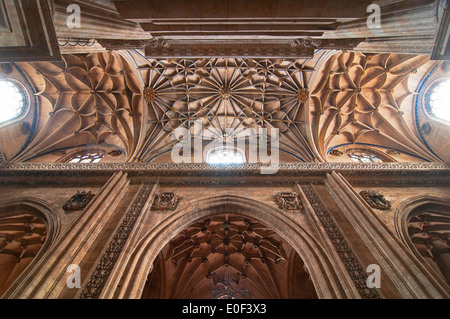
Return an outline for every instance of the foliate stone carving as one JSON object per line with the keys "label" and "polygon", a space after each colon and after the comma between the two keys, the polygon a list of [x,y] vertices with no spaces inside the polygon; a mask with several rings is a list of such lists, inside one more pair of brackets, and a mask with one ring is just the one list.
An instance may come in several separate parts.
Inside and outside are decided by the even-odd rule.
{"label": "foliate stone carving", "polygon": [[81,299],[94,299],[98,298],[114,266],[117,259],[122,251],[125,244],[142,210],[150,195],[152,189],[152,185],[144,185],[140,191],[137,197],[131,206],[107,247],[96,266],[94,271],[89,279],[82,289],[80,294],[78,297]]}
{"label": "foliate stone carving", "polygon": [[180,199],[180,197],[174,193],[172,192],[163,192],[159,194],[156,194],[154,202],[151,209],[153,210],[164,211],[171,211],[175,210],[177,206]]}
{"label": "foliate stone carving", "polygon": [[303,208],[303,206],[299,197],[297,193],[295,192],[280,192],[282,193],[278,193],[275,197],[275,202],[278,204],[279,208],[285,211],[290,212],[300,212]]}
{"label": "foliate stone carving", "polygon": [[330,239],[334,246],[362,298],[367,299],[382,299],[382,295],[377,289],[373,288],[369,289],[367,286],[367,273],[351,247],[348,243],[344,236],[326,207],[321,200],[319,196],[311,185],[301,185],[302,189]]}
{"label": "foliate stone carving", "polygon": [[362,42],[365,40],[361,38],[337,39],[315,39],[309,37],[296,39],[290,45],[295,48],[300,47],[318,49],[331,49],[348,50],[352,50]]}
{"label": "foliate stone carving", "polygon": [[87,192],[81,191],[83,192],[78,192],[74,195],[64,204],[63,209],[66,213],[83,210],[95,196],[91,191]]}
{"label": "foliate stone carving", "polygon": [[[65,179],[60,177],[96,177],[107,178],[113,174],[120,171],[127,173],[133,178],[146,177],[174,177],[181,181],[180,176],[190,176],[194,173],[199,176],[219,177],[223,176],[246,177],[251,176],[256,177],[261,176],[261,168],[266,165],[251,163],[240,165],[227,165],[213,166],[200,163],[185,164],[167,163],[97,163],[93,164],[77,163],[0,163],[0,185],[35,184],[51,182],[57,185],[65,184]],[[444,163],[370,163],[362,165],[355,163],[334,163],[280,163],[275,178],[266,181],[277,183],[283,178],[290,183],[295,183],[298,177],[325,176],[332,171],[343,175],[357,185],[374,185],[380,182],[381,177],[384,184],[395,185],[450,185],[450,170],[448,164]],[[91,178],[86,180],[91,186],[100,185]],[[227,183],[216,178],[217,184]],[[248,180],[249,184],[253,180],[258,183],[256,179]],[[387,179],[385,177],[397,177]]]}
{"label": "foliate stone carving", "polygon": [[385,199],[383,195],[376,191],[362,191],[359,193],[368,204],[373,208],[381,210],[389,210],[391,207],[391,203],[387,200]]}
{"label": "foliate stone carving", "polygon": [[155,38],[148,40],[144,40],[141,42],[141,46],[144,47],[148,47],[155,48],[160,47],[165,48],[169,48],[170,46],[170,45],[165,39],[161,38]]}

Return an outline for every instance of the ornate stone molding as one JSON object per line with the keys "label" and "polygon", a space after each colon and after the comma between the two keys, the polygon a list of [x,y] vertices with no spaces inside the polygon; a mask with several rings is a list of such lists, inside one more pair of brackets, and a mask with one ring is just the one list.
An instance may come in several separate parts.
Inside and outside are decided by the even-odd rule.
{"label": "ornate stone molding", "polygon": [[319,196],[311,185],[300,185],[303,191],[311,204],[312,208],[322,224],[347,270],[356,287],[361,295],[362,298],[367,299],[382,299],[383,297],[377,289],[369,289],[367,286],[367,273],[351,247],[347,241],[326,207],[321,200]]}
{"label": "ornate stone molding", "polygon": [[144,185],[140,191],[137,197],[129,209],[106,249],[102,255],[89,279],[82,289],[78,297],[81,299],[98,299],[103,288],[130,234],[149,197],[152,190],[152,185]]}
{"label": "ornate stone molding", "polygon": [[[205,164],[185,164],[163,163],[159,164],[147,163],[108,163],[86,164],[56,163],[0,163],[0,185],[21,184],[25,185],[34,184],[46,184],[46,181],[52,180],[59,184],[64,180],[60,177],[71,177],[73,182],[76,177],[86,178],[82,183],[90,185],[98,185],[96,178],[100,177],[104,180],[115,173],[122,171],[128,173],[129,177],[135,180],[143,179],[147,181],[153,178],[167,178],[163,183],[168,184],[188,185],[202,183],[200,179],[206,177],[215,178],[216,182],[222,185],[233,183],[232,177],[246,177],[245,183],[268,184],[288,184],[300,177],[308,177],[313,180],[321,178],[334,171],[343,175],[355,185],[375,185],[379,184],[406,185],[450,185],[450,170],[447,164],[443,163],[381,163],[367,164],[345,163],[287,163],[279,164],[277,172],[268,180],[266,175],[261,175],[261,168],[266,166],[258,164],[212,166]],[[219,181],[216,177],[231,177]],[[208,181],[207,185],[212,185],[214,181]],[[175,176],[177,180],[169,180]]]}
{"label": "ornate stone molding", "polygon": [[299,47],[319,49],[340,50],[352,50],[365,40],[364,38],[335,39],[315,39],[308,37],[304,38],[299,38],[294,40],[291,44],[292,47]]}
{"label": "ornate stone molding", "polygon": [[[210,165],[202,163],[197,164],[153,163],[102,163],[90,164],[56,163],[1,163],[0,168],[0,174],[4,174],[8,172],[20,171],[25,172],[39,171],[56,172],[71,171],[69,172],[84,171],[113,172],[117,171],[138,172],[185,172],[230,172],[234,171],[247,172],[254,172],[259,174],[262,167],[267,167],[266,165],[256,164],[226,165]],[[429,175],[434,173],[441,174],[450,174],[450,166],[446,163],[441,163],[436,162],[432,163],[370,163],[365,164],[353,163],[282,163],[278,164],[278,173],[285,173],[292,174],[293,171],[300,172],[312,172],[314,171],[326,173],[331,171],[335,171],[349,175],[360,175],[368,172],[389,174],[394,173],[402,175],[408,175],[418,173],[425,173]]]}

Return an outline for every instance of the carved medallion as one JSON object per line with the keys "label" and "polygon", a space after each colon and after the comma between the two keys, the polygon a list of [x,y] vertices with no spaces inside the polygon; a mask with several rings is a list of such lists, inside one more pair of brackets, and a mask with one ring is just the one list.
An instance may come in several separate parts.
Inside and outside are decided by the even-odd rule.
{"label": "carved medallion", "polygon": [[430,123],[426,123],[422,125],[421,128],[424,134],[427,135],[431,134],[433,131],[433,125]]}
{"label": "carved medallion", "polygon": [[275,197],[275,202],[278,204],[279,208],[284,210],[288,212],[298,212],[302,210],[303,208],[302,204],[297,193],[293,192],[280,192],[282,193],[278,193]]}
{"label": "carved medallion", "polygon": [[171,211],[175,210],[177,206],[180,199],[178,195],[177,195],[172,192],[163,192],[161,193],[156,195],[154,202],[152,206],[152,210],[167,211]]}
{"label": "carved medallion", "polygon": [[376,191],[362,191],[359,193],[368,204],[373,208],[381,210],[389,210],[391,207],[391,203],[385,199],[383,195]]}
{"label": "carved medallion", "polygon": [[87,192],[87,193],[83,191],[84,192],[78,192],[74,195],[71,198],[63,207],[64,211],[68,213],[76,211],[83,210],[94,197],[95,196],[91,191]]}

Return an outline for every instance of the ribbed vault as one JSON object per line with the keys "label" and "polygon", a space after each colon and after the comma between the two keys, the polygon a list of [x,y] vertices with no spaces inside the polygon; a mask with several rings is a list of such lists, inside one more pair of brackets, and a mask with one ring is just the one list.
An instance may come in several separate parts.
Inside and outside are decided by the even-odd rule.
{"label": "ribbed vault", "polygon": [[[301,260],[295,252],[275,233],[266,226],[257,221],[231,214],[224,214],[197,221],[179,234],[164,248],[156,261],[157,265],[149,276],[149,280],[143,294],[142,298],[234,298],[238,299],[257,298],[291,298],[295,297],[312,298],[317,298],[314,288]],[[288,278],[288,274],[293,274],[292,280],[296,280],[300,287],[292,287]]]}
{"label": "ribbed vault", "polygon": [[409,83],[410,77],[423,65],[430,59],[426,56],[419,56],[392,54],[365,54],[353,52],[348,53],[340,52],[330,58],[321,71],[320,77],[312,92],[310,112],[315,145],[324,159],[328,150],[338,145],[358,143],[362,144],[366,143],[399,150],[431,160],[438,159],[421,143],[404,118],[405,112],[411,110],[412,97],[416,93]]}
{"label": "ribbed vault", "polygon": [[37,89],[36,95],[40,98],[41,106],[38,129],[32,141],[14,160],[22,161],[60,149],[67,149],[81,145],[94,144],[105,144],[114,145],[126,151],[127,155],[134,153],[139,136],[141,124],[141,91],[133,70],[123,57],[116,53],[93,53],[86,55],[64,55],[62,63],[39,62],[19,65],[29,76],[33,81]]}
{"label": "ribbed vault", "polygon": [[211,59],[183,59],[149,60],[146,64],[138,66],[145,83],[144,96],[148,105],[148,128],[141,159],[146,161],[156,149],[171,140],[166,137],[180,126],[191,130],[196,120],[202,124],[204,134],[213,139],[221,138],[225,135],[229,138],[242,138],[245,129],[273,128],[279,129],[282,136],[282,141],[291,146],[303,161],[311,161],[313,158],[301,128],[305,123],[306,106],[309,98],[309,80],[313,71],[307,60],[271,59],[250,59],[213,58]]}

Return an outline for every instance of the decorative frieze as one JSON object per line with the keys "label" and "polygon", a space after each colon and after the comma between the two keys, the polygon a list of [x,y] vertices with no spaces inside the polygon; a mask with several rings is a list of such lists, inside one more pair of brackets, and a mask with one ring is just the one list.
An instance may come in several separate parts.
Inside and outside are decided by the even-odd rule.
{"label": "decorative frieze", "polygon": [[74,195],[64,204],[63,209],[66,213],[71,213],[71,212],[83,210],[95,196],[91,191],[87,192],[83,191],[82,192],[78,192]]}
{"label": "decorative frieze", "polygon": [[350,276],[363,299],[382,299],[381,293],[375,288],[367,288],[367,273],[351,247],[343,235],[327,208],[323,203],[317,193],[311,185],[302,185],[300,186],[307,198],[334,246]]}
{"label": "decorative frieze", "polygon": [[149,197],[152,190],[152,185],[144,185],[141,189],[136,199],[132,204],[108,245],[97,264],[94,271],[82,289],[80,294],[78,297],[81,299],[95,299],[99,297],[102,290],[129,236]]}

